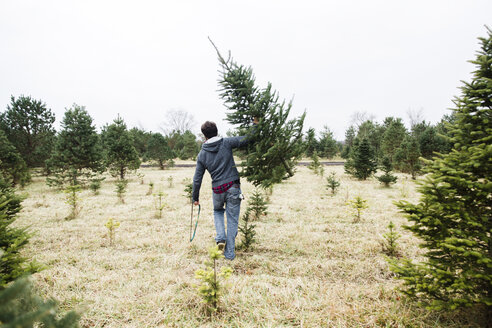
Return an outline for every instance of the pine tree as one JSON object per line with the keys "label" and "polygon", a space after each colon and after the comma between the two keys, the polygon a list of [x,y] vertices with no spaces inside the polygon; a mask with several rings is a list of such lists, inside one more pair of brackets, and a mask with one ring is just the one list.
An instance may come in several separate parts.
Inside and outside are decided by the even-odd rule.
{"label": "pine tree", "polygon": [[488,315],[488,323],[492,321],[492,209],[491,204],[492,180],[492,83],[492,30],[488,29],[487,38],[480,38],[481,49],[472,63],[476,66],[471,82],[465,82],[461,89],[461,96],[454,100],[455,105],[454,114],[457,118],[451,128],[451,140],[455,147],[451,152],[426,162],[426,177],[420,185],[421,200],[416,204],[400,201],[398,206],[412,224],[406,228],[421,239],[426,261],[417,263],[407,260],[392,262],[392,269],[403,281],[402,291],[406,294],[417,298],[431,309],[452,309],[477,305],[482,305]]}
{"label": "pine tree", "polygon": [[251,213],[253,221],[254,220],[258,220],[262,215],[266,215],[267,213],[267,203],[261,193],[257,188],[253,193],[250,200],[248,202],[248,206],[247,211],[248,209]]}
{"label": "pine tree", "polygon": [[16,148],[28,166],[29,167],[44,166],[45,161],[50,155],[53,145],[55,133],[53,125],[55,121],[55,116],[46,106],[41,100],[36,100],[28,96],[21,96],[17,98],[11,96],[11,104],[7,106],[7,110],[0,116],[0,126],[5,132],[9,140]]}
{"label": "pine tree", "polygon": [[256,225],[251,223],[251,212],[249,208],[248,208],[245,213],[242,217],[242,225],[239,226],[239,230],[243,236],[242,242],[240,246],[242,249],[246,250],[250,249],[252,245],[256,242],[255,235],[256,237],[256,231],[255,229]]}
{"label": "pine tree", "polygon": [[99,173],[103,172],[104,169],[101,145],[95,127],[92,123],[92,119],[84,107],[74,104],[71,108],[66,110],[62,124],[62,129],[57,138],[54,151],[46,164],[50,175],[47,179],[48,186],[60,186],[66,184],[76,185],[85,182]]}
{"label": "pine tree", "polygon": [[[292,107],[292,102],[279,101],[279,96],[269,82],[266,88],[257,87],[252,68],[239,65],[229,57],[226,61],[216,48],[222,70],[219,82],[221,89],[221,97],[224,101],[228,111],[226,120],[237,127],[241,132],[249,133],[250,143],[246,146],[247,159],[240,164],[243,168],[241,175],[245,177],[256,186],[268,187],[294,175],[294,168],[297,161],[303,155],[305,146],[302,140],[302,131],[305,113],[296,119],[288,120],[289,113]],[[253,117],[259,118],[259,122],[254,132],[251,132]]]}
{"label": "pine tree", "polygon": [[350,126],[345,133],[345,139],[343,148],[341,153],[341,157],[348,160],[351,149],[351,148],[355,139],[355,128],[352,126]]}
{"label": "pine tree", "polygon": [[21,198],[17,196],[5,181],[0,174],[0,289],[10,282],[25,274],[39,271],[40,267],[34,263],[28,263],[28,261],[21,253],[22,248],[27,244],[30,236],[26,229],[12,226],[21,207]]}
{"label": "pine tree", "polygon": [[406,136],[400,146],[394,154],[393,161],[398,169],[403,172],[410,173],[413,180],[415,180],[417,174],[421,169],[420,161],[419,159],[421,155],[418,140],[415,138],[410,136]]}
{"label": "pine tree", "polygon": [[380,169],[385,173],[382,175],[377,177],[377,178],[385,187],[389,187],[392,183],[396,183],[397,179],[397,177],[392,174],[391,173],[391,172],[393,168],[391,162],[391,161],[388,156],[384,156],[382,161]]}
{"label": "pine tree", "polygon": [[318,147],[318,142],[316,139],[316,133],[314,128],[310,128],[306,133],[305,138],[305,155],[311,158],[314,152]]}
{"label": "pine tree", "polygon": [[147,147],[147,151],[145,155],[146,159],[150,159],[156,161],[158,164],[160,169],[163,170],[165,165],[166,161],[173,159],[174,155],[172,150],[168,145],[167,139],[160,133],[153,133],[149,139]]}
{"label": "pine tree", "polygon": [[29,328],[34,327],[57,328],[74,328],[79,327],[78,323],[79,315],[73,311],[68,312],[62,315],[58,310],[56,301],[52,300],[45,301],[35,294],[34,288],[31,282],[26,278],[20,278],[6,288],[0,291],[0,321],[1,327],[10,327]]}
{"label": "pine tree", "polygon": [[308,168],[314,172],[314,174],[318,175],[322,175],[322,165],[320,164],[318,155],[316,150],[312,153],[311,162],[308,166]]}
{"label": "pine tree", "polygon": [[397,150],[407,134],[407,131],[401,119],[397,117],[397,119],[391,117],[385,119],[385,124],[387,127],[383,135],[382,140],[381,147],[383,156],[388,156],[392,160]]}
{"label": "pine tree", "polygon": [[323,157],[326,158],[330,159],[334,157],[338,152],[338,148],[337,143],[333,136],[333,132],[326,126],[324,126],[324,127],[320,134],[320,139],[318,145],[319,154]]}
{"label": "pine tree", "polygon": [[377,166],[375,157],[373,149],[371,147],[367,138],[363,138],[359,143],[358,139],[354,144],[351,151],[349,160],[345,163],[345,171],[348,173],[361,180],[365,180],[373,174],[376,170]]}
{"label": "pine tree", "polygon": [[7,138],[2,130],[0,130],[0,171],[5,179],[6,179],[14,186],[17,184],[25,185],[30,179],[30,174],[26,164],[17,150],[10,142]]}
{"label": "pine tree", "polygon": [[113,176],[118,176],[121,180],[125,179],[125,176],[128,170],[137,170],[140,166],[140,159],[136,150],[133,144],[134,142],[130,133],[128,132],[127,127],[122,118],[118,116],[113,123],[104,127],[101,136],[103,146],[105,155],[105,164]]}

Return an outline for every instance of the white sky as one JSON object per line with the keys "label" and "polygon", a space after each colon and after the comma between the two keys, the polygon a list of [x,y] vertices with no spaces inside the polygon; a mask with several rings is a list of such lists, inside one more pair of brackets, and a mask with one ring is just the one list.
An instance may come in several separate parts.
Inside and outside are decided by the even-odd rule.
{"label": "white sky", "polygon": [[113,120],[119,112],[129,126],[140,126],[148,130],[157,131],[167,109],[183,109],[193,113],[197,122],[196,133],[204,120],[215,120],[223,132],[230,127],[223,121],[225,109],[217,93],[218,63],[215,52],[206,36],[211,37],[225,55],[229,49],[238,63],[252,66],[259,83],[264,86],[269,80],[284,99],[294,98],[293,115],[307,111],[305,127],[320,129],[326,124],[341,141],[355,111],[367,111],[381,121],[387,116],[407,117],[407,110],[422,110],[425,120],[436,122],[452,107],[452,98],[459,94],[460,80],[468,80],[474,66],[466,62],[473,58],[478,47],[477,37],[486,35],[484,24],[492,25],[492,1],[414,1],[288,1],[284,0],[132,1],[45,1],[2,0],[0,6],[0,110],[4,111],[12,96],[27,95],[43,100],[56,115],[58,124],[66,108],[75,103],[85,106],[99,127]]}

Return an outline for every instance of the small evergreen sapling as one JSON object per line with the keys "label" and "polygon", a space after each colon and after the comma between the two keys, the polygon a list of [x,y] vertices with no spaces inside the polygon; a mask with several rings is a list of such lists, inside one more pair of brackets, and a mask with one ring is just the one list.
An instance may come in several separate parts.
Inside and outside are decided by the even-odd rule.
{"label": "small evergreen sapling", "polygon": [[248,206],[247,211],[250,211],[252,216],[253,221],[254,220],[258,220],[259,219],[261,215],[266,215],[267,213],[267,203],[264,199],[261,193],[257,188],[253,193],[253,194],[251,198],[248,202]]}
{"label": "small evergreen sapling", "polygon": [[65,201],[70,207],[70,214],[64,219],[68,220],[71,220],[76,218],[80,212],[79,198],[78,194],[81,190],[81,186],[76,184],[75,185],[71,185],[67,186],[64,192],[66,195],[66,201]]}
{"label": "small evergreen sapling", "polygon": [[113,218],[111,218],[106,222],[105,226],[108,230],[108,234],[110,243],[110,246],[114,245],[114,241],[116,229],[120,226],[120,222],[113,220]]}
{"label": "small evergreen sapling", "polygon": [[95,178],[90,180],[92,181],[90,182],[89,187],[92,191],[94,195],[98,195],[101,187],[101,182],[106,178]]}
{"label": "small evergreen sapling", "polygon": [[388,232],[384,234],[383,235],[384,240],[381,242],[383,250],[384,253],[391,257],[399,256],[398,255],[398,248],[397,240],[402,236],[394,230],[395,226],[391,220],[388,226]]}
{"label": "small evergreen sapling", "polygon": [[149,188],[146,194],[147,195],[151,195],[153,192],[154,184],[153,182],[149,182]]}
{"label": "small evergreen sapling", "polygon": [[392,169],[393,169],[391,161],[389,157],[385,156],[382,161],[381,166],[381,170],[385,173],[382,175],[377,177],[378,180],[386,187],[390,187],[390,184],[395,183],[396,183],[397,179],[397,177],[391,174]]}
{"label": "small evergreen sapling", "polygon": [[313,171],[314,174],[318,175],[323,176],[324,170],[321,163],[319,162],[319,158],[317,154],[317,151],[315,150],[312,155],[311,159],[312,159],[311,163],[308,166],[308,168]]}
{"label": "small evergreen sapling", "polygon": [[198,269],[195,273],[195,277],[201,281],[197,288],[198,292],[202,299],[202,303],[205,304],[207,313],[211,314],[217,312],[219,300],[224,288],[222,285],[221,280],[225,280],[229,278],[232,273],[232,268],[228,266],[226,267],[222,267],[218,273],[217,270],[217,260],[224,258],[223,254],[219,250],[217,245],[208,249],[209,256],[209,260],[204,262],[205,268],[203,269]]}
{"label": "small evergreen sapling", "polygon": [[242,222],[243,224],[239,226],[239,230],[243,236],[243,239],[241,245],[240,245],[242,249],[247,250],[249,249],[256,240],[255,239],[256,233],[255,229],[256,225],[250,223],[251,212],[250,212],[249,208],[248,208],[242,218]]}
{"label": "small evergreen sapling", "polygon": [[356,196],[354,199],[349,202],[349,204],[352,208],[356,210],[356,215],[354,221],[354,223],[356,223],[360,222],[361,218],[361,214],[364,209],[368,208],[367,202],[368,201],[363,199],[359,196]]}
{"label": "small evergreen sapling", "polygon": [[124,198],[124,196],[127,191],[128,180],[124,179],[118,179],[116,183],[116,188],[115,190],[119,200],[121,204],[125,203]]}
{"label": "small evergreen sapling", "polygon": [[156,215],[160,220],[162,217],[162,212],[165,206],[165,203],[163,202],[163,198],[165,195],[166,194],[161,191],[157,192],[159,193],[154,194],[155,200],[155,207],[157,211],[157,215]]}
{"label": "small evergreen sapling", "polygon": [[185,190],[184,188],[185,194],[185,198],[186,196],[187,200],[191,200],[192,197],[193,185],[191,182],[185,185]]}
{"label": "small evergreen sapling", "polygon": [[339,180],[336,179],[336,175],[335,172],[331,172],[329,176],[326,178],[327,182],[326,188],[331,190],[331,194],[334,195],[339,187],[340,185],[340,184]]}

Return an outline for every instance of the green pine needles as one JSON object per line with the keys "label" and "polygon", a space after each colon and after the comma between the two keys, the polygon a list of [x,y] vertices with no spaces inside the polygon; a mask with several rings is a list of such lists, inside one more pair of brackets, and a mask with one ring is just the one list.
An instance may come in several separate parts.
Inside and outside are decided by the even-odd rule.
{"label": "green pine needles", "polygon": [[480,38],[481,48],[475,60],[471,61],[475,66],[471,82],[465,82],[461,89],[461,96],[454,100],[455,107],[453,114],[457,120],[450,125],[451,141],[454,146],[451,152],[426,161],[425,176],[420,186],[421,199],[416,205],[401,200],[397,205],[412,224],[404,227],[422,240],[421,247],[425,250],[423,262],[415,262],[408,259],[390,261],[392,269],[403,282],[402,292],[417,299],[423,304],[432,309],[452,309],[475,306],[479,306],[487,316],[490,324],[492,316],[492,160],[492,30],[487,27],[487,37]]}
{"label": "green pine needles", "polygon": [[29,241],[30,235],[25,228],[16,227],[14,223],[18,212],[20,211],[22,198],[16,195],[13,191],[5,182],[0,173],[0,290],[10,282],[26,274],[38,272],[41,268],[35,263],[29,263],[27,258],[24,257],[22,251]]}
{"label": "green pine needles", "polygon": [[[296,119],[287,120],[293,103],[279,100],[279,96],[270,83],[264,88],[257,87],[252,68],[237,64],[230,56],[227,60],[223,58],[215,45],[212,43],[217,52],[221,70],[219,81],[221,96],[228,110],[226,120],[231,124],[236,126],[242,135],[246,135],[251,139],[249,144],[245,147],[246,159],[241,163],[242,168],[241,175],[256,186],[268,187],[283,180],[293,176],[295,165],[304,153],[305,146],[302,140],[303,135],[302,131],[305,113]],[[260,120],[255,130],[251,131],[252,123],[254,116]]]}
{"label": "green pine needles", "polygon": [[79,327],[78,323],[79,315],[73,311],[61,314],[55,300],[44,300],[35,294],[34,287],[28,278],[20,278],[6,288],[0,291],[0,327],[17,327],[22,328],[27,327],[66,328],[74,328]]}
{"label": "green pine needles", "polygon": [[220,271],[217,271],[217,260],[224,258],[221,251],[219,251],[218,246],[213,246],[208,251],[210,259],[204,262],[205,268],[203,269],[198,269],[195,273],[195,277],[200,280],[200,284],[197,287],[198,292],[202,299],[202,303],[205,304],[207,313],[210,314],[217,312],[219,304],[219,300],[224,288],[221,281],[228,279],[232,273],[232,268],[227,266],[225,267],[221,267]]}

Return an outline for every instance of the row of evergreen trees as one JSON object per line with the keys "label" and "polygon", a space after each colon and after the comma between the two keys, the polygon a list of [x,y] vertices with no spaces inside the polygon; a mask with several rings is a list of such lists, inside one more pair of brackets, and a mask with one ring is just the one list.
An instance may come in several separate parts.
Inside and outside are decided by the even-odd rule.
{"label": "row of evergreen trees", "polygon": [[50,176],[49,183],[62,184],[68,181],[76,184],[81,177],[88,178],[107,169],[114,175],[123,179],[127,171],[138,168],[142,159],[146,161],[153,160],[162,168],[174,158],[187,159],[196,157],[199,150],[199,141],[191,131],[173,131],[165,136],[159,133],[147,132],[138,128],[128,129],[122,118],[118,117],[110,124],[106,124],[98,134],[92,118],[83,106],[74,105],[66,111],[61,124],[61,130],[57,134],[53,126],[55,119],[54,115],[43,102],[24,96],[17,97],[11,97],[11,102],[6,111],[0,114],[0,171],[13,185],[25,183],[30,180],[29,168],[43,167]]}

